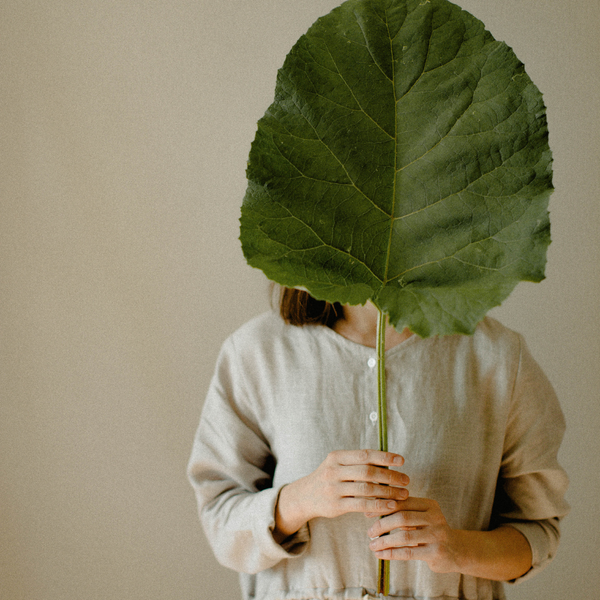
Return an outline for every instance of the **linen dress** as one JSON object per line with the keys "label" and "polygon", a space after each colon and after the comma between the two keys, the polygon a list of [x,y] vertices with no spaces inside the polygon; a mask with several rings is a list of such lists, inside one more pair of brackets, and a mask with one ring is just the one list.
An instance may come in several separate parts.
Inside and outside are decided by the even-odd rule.
{"label": "linen dress", "polygon": [[[249,321],[225,341],[207,394],[187,471],[197,497],[200,519],[218,562],[239,572],[243,600],[356,600],[376,597],[377,561],[368,547],[367,529],[374,520],[356,512],[331,519],[317,517],[280,545],[273,540],[274,512],[281,487],[314,471],[332,450],[377,448],[377,374],[375,349],[352,342],[322,325],[291,326],[272,312]],[[559,521],[569,511],[564,496],[568,479],[556,460],[565,425],[563,415],[550,383],[528,351],[522,337],[487,317],[472,336],[457,335],[424,339],[414,335],[386,352],[389,450],[406,457],[402,471],[410,476],[410,496],[437,499],[451,528],[486,530],[507,523],[524,533],[533,551],[533,568],[520,579],[530,578],[555,556],[559,538]],[[505,598],[502,583],[454,573],[435,574],[421,561],[391,561],[390,598],[429,600],[499,600]]]}

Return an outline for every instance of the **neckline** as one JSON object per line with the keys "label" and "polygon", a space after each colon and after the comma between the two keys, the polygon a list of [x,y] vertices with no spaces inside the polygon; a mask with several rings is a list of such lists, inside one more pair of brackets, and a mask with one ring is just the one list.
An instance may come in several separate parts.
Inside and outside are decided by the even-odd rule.
{"label": "neckline", "polygon": [[[377,351],[376,347],[370,347],[354,341],[342,335],[325,325],[311,325],[310,328],[325,330],[325,334],[340,345],[344,346],[351,350],[360,352],[373,356]],[[389,356],[397,351],[399,351],[408,345],[413,343],[413,340],[418,340],[422,339],[415,333],[404,340],[385,351],[385,355]]]}

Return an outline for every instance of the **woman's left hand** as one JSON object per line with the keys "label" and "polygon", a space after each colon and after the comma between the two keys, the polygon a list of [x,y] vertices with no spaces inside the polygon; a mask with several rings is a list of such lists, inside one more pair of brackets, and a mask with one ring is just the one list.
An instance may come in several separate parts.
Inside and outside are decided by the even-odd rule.
{"label": "woman's left hand", "polygon": [[368,531],[369,538],[377,538],[370,542],[370,548],[377,558],[387,560],[421,560],[427,562],[432,572],[443,573],[457,571],[456,552],[453,546],[453,531],[449,526],[438,503],[433,499],[410,497],[406,500],[398,502],[400,507],[398,511],[375,522]]}

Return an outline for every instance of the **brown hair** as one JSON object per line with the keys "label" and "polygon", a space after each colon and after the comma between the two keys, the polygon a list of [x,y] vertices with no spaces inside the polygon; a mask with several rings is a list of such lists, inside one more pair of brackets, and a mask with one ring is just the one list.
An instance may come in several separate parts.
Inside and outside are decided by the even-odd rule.
{"label": "brown hair", "polygon": [[330,303],[326,301],[317,300],[305,291],[282,286],[280,290],[279,301],[279,312],[284,321],[289,324],[299,326],[310,324],[319,324],[327,326],[331,328],[337,320],[343,316],[343,309],[340,303]]}

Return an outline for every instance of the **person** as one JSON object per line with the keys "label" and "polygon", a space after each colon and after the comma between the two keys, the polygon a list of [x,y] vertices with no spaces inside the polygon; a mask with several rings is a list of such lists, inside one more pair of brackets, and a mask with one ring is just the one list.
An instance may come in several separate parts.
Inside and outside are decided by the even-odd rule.
{"label": "person", "polygon": [[228,338],[222,348],[201,416],[188,467],[205,533],[219,563],[239,572],[243,600],[363,600],[377,597],[377,559],[391,560],[389,598],[495,600],[505,598],[502,581],[514,583],[534,576],[555,556],[559,538],[559,521],[569,512],[564,497],[568,479],[556,459],[566,424],[555,393],[519,335],[486,316],[472,336],[456,335],[423,339],[409,332],[386,328],[386,367],[389,452],[377,451],[377,395],[375,350],[377,310],[373,305],[343,306],[316,301],[306,291],[282,288],[279,316],[273,311],[253,319]]}

